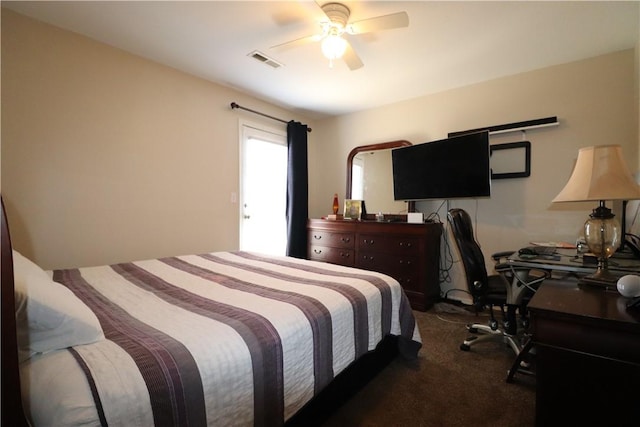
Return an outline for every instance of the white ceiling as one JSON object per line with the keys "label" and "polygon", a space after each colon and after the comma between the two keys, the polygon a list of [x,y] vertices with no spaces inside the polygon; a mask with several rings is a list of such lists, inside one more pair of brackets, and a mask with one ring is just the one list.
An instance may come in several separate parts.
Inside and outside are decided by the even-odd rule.
{"label": "white ceiling", "polygon": [[[350,41],[364,63],[363,68],[351,72],[341,60],[330,69],[317,43],[279,52],[269,47],[297,38],[318,33],[320,20],[327,19],[314,1],[239,1],[41,2],[2,2],[2,6],[209,80],[234,88],[313,118],[318,118],[366,109],[509,75],[634,47],[638,40],[640,14],[637,1],[563,2],[512,1],[508,2],[464,1],[343,1],[351,10],[350,22],[405,10],[409,16],[409,27],[350,37]],[[284,65],[274,69],[248,56],[255,49]]]}

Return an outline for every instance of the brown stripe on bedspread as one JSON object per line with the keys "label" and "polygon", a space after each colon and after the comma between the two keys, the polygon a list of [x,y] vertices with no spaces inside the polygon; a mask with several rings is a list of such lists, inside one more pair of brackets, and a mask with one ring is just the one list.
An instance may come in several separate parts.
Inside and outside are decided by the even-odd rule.
{"label": "brown stripe on bedspread", "polygon": [[401,355],[407,359],[412,360],[417,358],[418,352],[422,346],[422,344],[413,340],[413,336],[416,325],[416,321],[411,308],[408,298],[404,292],[403,292],[400,300],[399,317],[401,332],[398,342],[399,351]]}
{"label": "brown stripe on bedspread", "polygon": [[[354,330],[354,344],[356,358],[368,351],[368,309],[366,297],[357,289],[328,280],[320,280],[308,279],[301,275],[291,275],[222,258],[213,254],[204,254],[200,257],[221,264],[231,266],[263,275],[294,283],[298,285],[314,285],[330,289],[344,296],[351,304],[353,308]],[[292,292],[282,291],[261,287],[263,291],[259,294],[263,296],[293,303],[298,306],[301,298],[307,299],[312,304],[319,304],[325,312],[330,323],[331,319],[327,310],[316,299]],[[322,358],[327,349],[331,349],[331,341],[325,342],[321,341],[314,343],[314,358]],[[320,368],[316,372],[316,393],[329,382],[324,380],[318,381]],[[258,259],[244,252],[230,252],[239,256],[247,255],[246,259]],[[269,258],[260,258],[259,260],[282,266],[285,263],[278,263]],[[312,326],[314,327],[313,314],[305,312]],[[331,339],[331,327],[329,323],[328,338]],[[309,271],[305,268],[298,266],[298,270]],[[312,330],[316,339],[317,327]],[[332,376],[332,365],[327,366]],[[304,310],[304,304],[299,307]],[[260,286],[260,284],[253,284],[253,286]]]}
{"label": "brown stripe on bedspread", "polygon": [[179,425],[206,426],[206,416],[202,384],[198,368],[191,354],[180,342],[134,318],[88,285],[77,269],[54,271],[54,280],[68,287],[93,310],[100,322],[106,338],[117,344],[130,354],[138,367],[150,393],[154,422],[155,426],[175,426]]}
{"label": "brown stripe on bedspread", "polygon": [[[265,257],[252,253],[239,251],[231,253],[245,258],[278,265],[284,266],[309,272],[331,276],[355,278],[365,281],[376,287],[380,292],[382,304],[382,330],[383,336],[389,335],[391,329],[392,309],[392,297],[390,285],[379,277],[374,275],[368,274],[363,270],[355,270],[347,272],[341,272],[331,269],[308,265],[302,265],[298,263],[287,261],[283,258],[278,259]],[[361,271],[356,274],[355,271]]]}
{"label": "brown stripe on bedspread", "polygon": [[[320,301],[312,297],[265,287],[255,283],[251,283],[197,266],[175,257],[159,259],[174,268],[175,268],[204,279],[206,279],[228,288],[295,305],[305,315],[311,328],[313,340],[314,360],[314,389],[316,393],[323,389],[333,378],[333,352],[326,349],[333,349],[332,321],[330,313]],[[218,257],[204,255],[202,256],[214,262],[222,261]],[[250,271],[244,264],[237,267]],[[267,365],[261,368],[269,370],[271,366]]]}
{"label": "brown stripe on bedspread", "polygon": [[[353,272],[343,273],[331,269],[292,262],[282,258],[274,258],[261,256],[257,254],[240,251],[230,253],[248,259],[292,268],[320,274],[337,276],[338,277],[346,277],[357,278],[368,282],[378,288],[380,292],[382,300],[382,328],[383,336],[388,335],[391,329],[392,309],[392,300],[391,289],[388,283],[379,277],[362,272],[355,274]],[[403,291],[400,298],[399,316],[401,331],[399,343],[401,354],[408,359],[416,359],[418,351],[422,345],[412,340],[416,324],[414,316],[408,298]],[[354,304],[348,291],[343,294]],[[341,292],[344,288],[339,286],[331,288]],[[327,282],[322,282],[324,286],[331,286]],[[311,283],[314,281],[308,280],[303,283]],[[209,255],[202,255],[208,258]],[[292,279],[298,281],[296,277]],[[356,354],[360,356],[361,352]]]}
{"label": "brown stripe on bedspread", "polygon": [[205,298],[173,285],[145,270],[131,263],[110,266],[130,282],[172,304],[192,312],[226,324],[234,328],[246,343],[251,355],[254,381],[254,425],[275,425],[282,424],[284,417],[283,352],[281,341],[277,331],[269,321],[259,314],[240,308]]}
{"label": "brown stripe on bedspread", "polygon": [[101,399],[96,386],[95,381],[91,372],[83,358],[82,358],[74,348],[68,348],[68,350],[72,355],[75,359],[85,374],[88,381],[95,404],[101,426],[108,426],[104,412]]}

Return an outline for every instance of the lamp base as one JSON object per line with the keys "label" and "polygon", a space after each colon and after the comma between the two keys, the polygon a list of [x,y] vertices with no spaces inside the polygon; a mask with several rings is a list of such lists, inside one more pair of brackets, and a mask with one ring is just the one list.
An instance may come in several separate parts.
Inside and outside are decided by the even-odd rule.
{"label": "lamp base", "polygon": [[585,284],[592,285],[609,289],[610,288],[615,290],[617,286],[618,276],[611,274],[608,270],[604,269],[598,269],[595,273],[581,278],[580,281],[581,284]]}

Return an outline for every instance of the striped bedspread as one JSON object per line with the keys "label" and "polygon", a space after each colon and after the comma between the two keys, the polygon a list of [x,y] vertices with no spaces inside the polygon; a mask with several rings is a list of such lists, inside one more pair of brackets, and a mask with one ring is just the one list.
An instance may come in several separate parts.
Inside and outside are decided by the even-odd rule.
{"label": "striped bedspread", "polygon": [[53,279],[68,287],[95,312],[107,338],[99,343],[75,347],[70,350],[88,377],[102,424],[132,426],[279,425],[288,419],[354,360],[372,349],[388,334],[397,335],[405,357],[415,357],[422,343],[408,300],[395,280],[383,274],[286,257],[270,257],[244,252],[217,252],[208,254],[175,257],[98,267],[53,271]]}

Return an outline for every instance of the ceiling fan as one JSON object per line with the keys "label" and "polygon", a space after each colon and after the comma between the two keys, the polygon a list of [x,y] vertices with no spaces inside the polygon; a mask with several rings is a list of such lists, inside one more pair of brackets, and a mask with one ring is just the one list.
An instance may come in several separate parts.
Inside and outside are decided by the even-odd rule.
{"label": "ceiling fan", "polygon": [[345,37],[388,29],[407,27],[409,23],[407,12],[400,12],[366,19],[349,23],[350,11],[348,7],[341,3],[331,2],[320,6],[329,21],[320,21],[321,33],[304,37],[274,46],[271,49],[282,50],[320,41],[323,54],[329,59],[331,67],[334,60],[342,58],[351,70],[361,68],[364,64]]}

